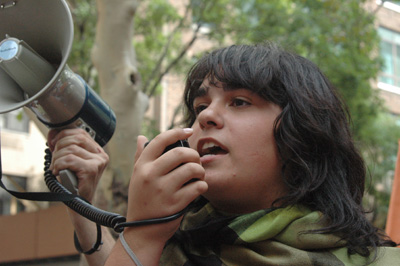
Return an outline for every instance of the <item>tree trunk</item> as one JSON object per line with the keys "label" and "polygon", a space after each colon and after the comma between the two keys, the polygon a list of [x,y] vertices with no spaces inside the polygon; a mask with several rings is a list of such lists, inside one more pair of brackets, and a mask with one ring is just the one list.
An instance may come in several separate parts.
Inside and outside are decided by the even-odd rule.
{"label": "tree trunk", "polygon": [[106,172],[100,182],[95,202],[100,208],[121,214],[126,216],[126,208],[128,185],[133,169],[134,154],[136,150],[136,137],[140,134],[143,117],[148,104],[148,98],[141,90],[141,85],[134,48],[132,44],[133,34],[133,19],[139,2],[134,0],[118,0],[114,1],[104,0],[96,0],[98,11],[98,17],[95,42],[92,52],[92,60],[99,74],[100,95],[111,107],[117,116],[117,124],[115,132],[110,142],[105,146],[110,158],[110,163]]}

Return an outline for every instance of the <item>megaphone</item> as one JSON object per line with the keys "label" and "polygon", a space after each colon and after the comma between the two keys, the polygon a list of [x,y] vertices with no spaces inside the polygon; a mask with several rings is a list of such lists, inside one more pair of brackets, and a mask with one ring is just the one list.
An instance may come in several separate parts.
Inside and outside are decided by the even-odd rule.
{"label": "megaphone", "polygon": [[108,142],[114,133],[117,118],[112,110],[86,83],[82,78],[70,70],[67,64],[67,60],[71,51],[73,39],[73,20],[67,4],[65,0],[17,0],[13,1],[5,0],[0,0],[0,113],[6,113],[24,106],[33,111],[41,122],[50,128],[84,128],[102,147]]}
{"label": "megaphone", "polygon": [[[65,0],[0,0],[0,113],[5,113],[26,106],[34,112],[40,121],[50,128],[71,128],[80,127],[89,132],[100,145],[105,145],[112,136],[116,125],[116,118],[110,107],[86,84],[84,80],[70,70],[66,63],[71,50],[73,39],[73,20]],[[75,175],[67,170],[60,171],[60,176],[63,181],[64,186],[59,186],[58,182],[48,169],[50,162],[45,163],[45,181],[50,190],[57,193],[51,195],[40,193],[27,196],[23,199],[44,200],[64,198],[63,202],[72,209],[97,224],[97,240],[92,249],[85,253],[90,254],[97,250],[101,242],[101,225],[113,228],[117,232],[121,232],[125,227],[163,223],[179,218],[185,213],[186,209],[166,217],[130,222],[126,222],[126,218],[118,214],[108,212],[98,209],[76,195],[71,196],[76,190]],[[14,195],[28,194],[7,190],[1,181],[0,174],[0,186]],[[65,196],[66,187],[70,192]]]}
{"label": "megaphone", "polygon": [[[100,145],[105,145],[112,136],[116,125],[116,118],[110,107],[86,84],[84,80],[70,70],[66,63],[71,50],[73,38],[73,20],[65,0],[0,0],[0,113],[5,113],[26,106],[36,114],[39,120],[50,128],[71,128],[80,127],[89,132]],[[70,197],[71,193],[64,195],[65,188],[59,185],[48,169],[50,163],[46,161],[45,170],[45,181],[52,192],[60,192],[65,196],[63,202],[72,209],[97,224],[97,239],[95,245],[86,255],[96,251],[101,243],[101,230],[99,225],[111,227],[117,232],[121,232],[125,227],[145,225],[168,222],[179,218],[186,212],[186,208],[178,213],[165,217],[129,222],[123,216],[98,209],[76,195]],[[74,174],[64,169],[65,176],[59,176],[70,185],[66,186],[72,193],[76,187]],[[59,201],[60,194],[44,195],[40,193],[34,200],[48,200],[52,198]],[[28,194],[12,192],[13,195]],[[1,186],[8,191],[0,181]],[[175,144],[166,148],[173,148]],[[187,146],[177,143],[178,146]],[[31,196],[24,199],[33,199]]]}

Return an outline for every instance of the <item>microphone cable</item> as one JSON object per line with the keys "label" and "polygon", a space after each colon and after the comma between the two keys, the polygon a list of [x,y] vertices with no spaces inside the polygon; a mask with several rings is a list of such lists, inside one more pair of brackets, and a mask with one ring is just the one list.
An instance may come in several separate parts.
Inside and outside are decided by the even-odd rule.
{"label": "microphone cable", "polygon": [[169,216],[135,221],[126,222],[126,218],[118,214],[102,210],[94,206],[84,199],[83,198],[73,194],[62,185],[56,178],[49,169],[52,158],[51,150],[47,148],[45,151],[45,182],[50,191],[62,195],[66,194],[73,199],[64,200],[60,198],[64,204],[84,217],[96,223],[96,224],[108,227],[113,228],[115,232],[119,233],[123,231],[125,227],[139,226],[169,222],[178,218],[185,214],[190,205],[181,211]]}

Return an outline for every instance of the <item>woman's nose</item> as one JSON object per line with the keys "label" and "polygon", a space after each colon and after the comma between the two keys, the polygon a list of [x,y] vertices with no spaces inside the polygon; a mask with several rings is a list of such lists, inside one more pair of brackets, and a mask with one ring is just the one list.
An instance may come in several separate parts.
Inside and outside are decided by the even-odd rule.
{"label": "woman's nose", "polygon": [[206,108],[198,114],[198,120],[201,129],[214,128],[212,127],[218,128],[222,128],[224,124],[223,115],[223,110],[218,106],[211,104]]}

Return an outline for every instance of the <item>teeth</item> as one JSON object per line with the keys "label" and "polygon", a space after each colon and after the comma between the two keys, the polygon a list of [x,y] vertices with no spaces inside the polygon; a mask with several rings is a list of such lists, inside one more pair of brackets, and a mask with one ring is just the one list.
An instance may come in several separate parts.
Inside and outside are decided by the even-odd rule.
{"label": "teeth", "polygon": [[224,151],[219,147],[219,145],[211,141],[207,142],[205,142],[202,146],[200,150],[200,153],[202,157],[205,156],[209,156],[218,154]]}
{"label": "teeth", "polygon": [[203,144],[202,150],[209,149],[214,147],[218,147],[215,143],[211,142],[207,142]]}

